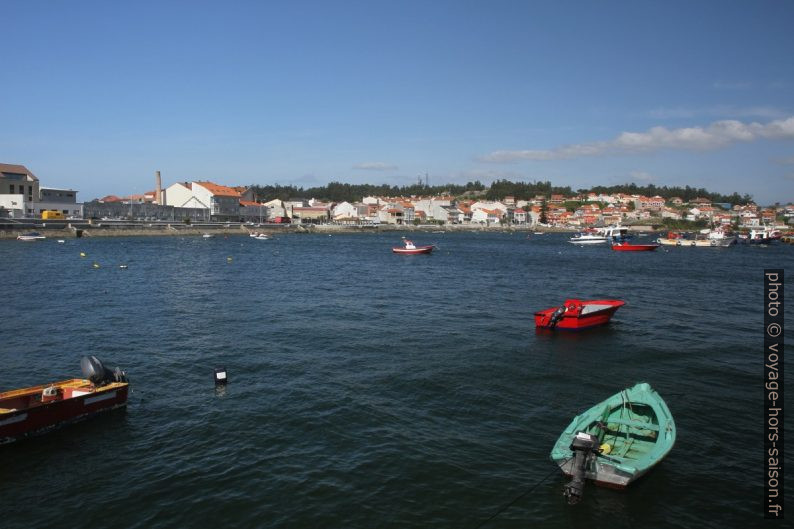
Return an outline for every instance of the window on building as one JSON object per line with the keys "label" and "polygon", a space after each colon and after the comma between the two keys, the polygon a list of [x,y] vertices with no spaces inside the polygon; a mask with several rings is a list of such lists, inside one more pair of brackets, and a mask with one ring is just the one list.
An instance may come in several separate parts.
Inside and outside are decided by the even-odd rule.
{"label": "window on building", "polygon": [[14,184],[10,184],[10,189],[9,193],[12,194],[14,194]]}

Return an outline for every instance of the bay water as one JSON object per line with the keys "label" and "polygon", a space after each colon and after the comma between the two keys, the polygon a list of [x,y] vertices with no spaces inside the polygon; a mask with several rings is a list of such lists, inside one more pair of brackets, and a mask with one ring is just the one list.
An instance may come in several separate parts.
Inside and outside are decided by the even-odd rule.
{"label": "bay water", "polygon": [[[794,247],[661,248],[655,252],[613,252],[607,247],[577,247],[567,242],[568,235],[478,232],[409,234],[417,244],[438,244],[432,255],[403,256],[390,253],[402,234],[281,235],[265,242],[245,237],[164,237],[69,239],[65,243],[0,241],[0,275],[4,280],[4,304],[0,327],[0,391],[80,376],[79,357],[89,354],[127,370],[133,389],[126,412],[107,414],[45,435],[0,447],[0,528],[64,526],[152,528],[188,527],[371,528],[476,527],[513,500],[517,500],[484,527],[756,527],[761,525],[762,465],[763,270],[794,264]],[[678,428],[678,442],[665,461],[624,492],[587,486],[582,504],[567,506],[561,492],[565,479],[548,457],[555,440],[574,416],[623,388],[642,381],[650,383],[668,403]],[[566,298],[626,300],[609,326],[581,333],[535,333],[533,312],[560,304]],[[212,381],[214,367],[228,369],[229,385],[218,392]]]}

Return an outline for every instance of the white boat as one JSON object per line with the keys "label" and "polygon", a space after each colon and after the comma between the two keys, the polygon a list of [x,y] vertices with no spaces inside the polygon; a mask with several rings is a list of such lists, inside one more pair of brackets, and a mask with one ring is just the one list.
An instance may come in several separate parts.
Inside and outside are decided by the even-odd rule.
{"label": "white boat", "polygon": [[752,228],[746,236],[740,236],[740,241],[750,244],[770,244],[780,239],[783,234],[779,231],[767,226],[757,228],[753,229]]}
{"label": "white boat", "polygon": [[607,238],[601,235],[585,233],[580,233],[569,239],[569,242],[575,244],[602,244],[607,242]]}
{"label": "white boat", "polygon": [[269,240],[270,238],[267,234],[263,233],[255,232],[251,232],[253,233],[249,233],[249,237],[259,240]]}
{"label": "white boat", "polygon": [[573,237],[569,239],[569,242],[575,244],[602,244],[608,242],[623,242],[629,239],[628,228],[620,226],[610,226],[594,229],[589,229],[577,234]]}
{"label": "white boat", "polygon": [[213,234],[205,233],[201,236],[204,238],[213,238],[214,236]]}
{"label": "white boat", "polygon": [[17,236],[17,240],[30,242],[40,240],[46,239],[46,237],[37,232],[29,232],[31,233],[22,234]]}

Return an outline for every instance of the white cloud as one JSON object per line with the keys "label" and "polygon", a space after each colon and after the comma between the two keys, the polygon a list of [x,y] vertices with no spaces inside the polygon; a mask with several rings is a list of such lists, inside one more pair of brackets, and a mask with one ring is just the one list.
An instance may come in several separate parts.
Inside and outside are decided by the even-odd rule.
{"label": "white cloud", "polygon": [[365,162],[363,163],[354,164],[353,169],[362,170],[380,171],[395,170],[399,168],[395,165],[382,162]]}
{"label": "white cloud", "polygon": [[756,122],[746,123],[735,120],[724,120],[715,122],[705,127],[691,127],[672,129],[660,126],[654,127],[644,132],[623,132],[612,140],[562,146],[546,150],[501,150],[492,152],[479,158],[482,162],[504,163],[525,160],[537,161],[570,159],[583,157],[616,154],[647,153],[665,149],[702,151],[722,148],[737,142],[749,142],[761,139],[794,139],[794,116],[762,124]]}

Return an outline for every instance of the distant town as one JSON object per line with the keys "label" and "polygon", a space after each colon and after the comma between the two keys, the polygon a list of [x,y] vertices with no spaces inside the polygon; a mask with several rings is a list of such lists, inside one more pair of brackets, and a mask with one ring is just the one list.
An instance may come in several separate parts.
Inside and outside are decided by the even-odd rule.
{"label": "distant town", "polygon": [[462,193],[414,194],[406,196],[363,195],[360,200],[331,201],[324,197],[302,197],[276,198],[263,195],[263,188],[256,186],[229,186],[208,181],[185,181],[163,186],[159,170],[153,174],[154,189],[141,195],[120,196],[110,195],[84,203],[78,202],[76,190],[45,187],[26,166],[0,163],[0,219],[81,219],[170,221],[175,222],[228,222],[286,224],[405,225],[542,226],[572,229],[615,224],[674,224],[678,222],[731,226],[738,229],[765,226],[789,227],[794,225],[794,204],[760,207],[745,196],[741,203],[719,202],[707,197],[684,198],[583,190],[567,193],[540,193],[530,197],[502,196],[498,198],[488,197],[484,186],[478,185],[470,189],[457,189]]}

